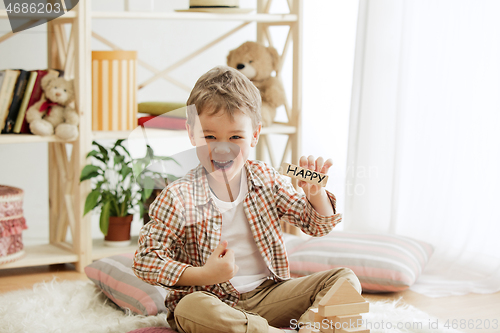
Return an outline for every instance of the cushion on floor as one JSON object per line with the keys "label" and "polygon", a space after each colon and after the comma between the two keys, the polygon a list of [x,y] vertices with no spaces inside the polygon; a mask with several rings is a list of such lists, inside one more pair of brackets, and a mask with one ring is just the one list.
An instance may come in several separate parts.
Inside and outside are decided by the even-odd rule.
{"label": "cushion on floor", "polygon": [[285,238],[289,259],[291,275],[295,277],[309,275],[321,271],[342,267],[350,268],[356,274],[360,281],[364,292],[394,292],[408,289],[419,277],[433,252],[433,248],[430,244],[407,237],[385,234],[343,232],[333,232],[324,237],[305,239],[298,236],[286,234]]}
{"label": "cushion on floor", "polygon": [[95,283],[109,299],[123,309],[128,309],[137,314],[146,315],[155,315],[159,313],[168,313],[164,303],[165,298],[168,293],[166,289],[146,283],[135,276],[132,269],[133,254],[123,254],[101,259],[85,267],[86,276]]}

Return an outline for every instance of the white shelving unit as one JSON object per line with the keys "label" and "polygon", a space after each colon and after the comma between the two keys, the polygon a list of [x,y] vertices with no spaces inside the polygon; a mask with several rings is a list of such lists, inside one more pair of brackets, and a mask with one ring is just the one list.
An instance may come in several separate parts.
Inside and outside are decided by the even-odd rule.
{"label": "white shelving unit", "polygon": [[[63,143],[54,136],[42,137],[31,135],[0,134],[0,144],[47,142],[49,149],[49,240],[48,244],[25,247],[26,256],[22,259],[6,264],[0,265],[0,269],[67,263],[74,263],[76,270],[82,272],[85,266],[93,260],[120,253],[135,251],[135,245],[124,248],[115,248],[105,247],[102,240],[92,240],[91,235],[91,227],[90,216],[82,217],[85,199],[90,190],[89,182],[79,183],[80,171],[86,163],[86,153],[91,150],[91,144],[93,140],[128,138],[131,132],[93,132],[91,114],[91,38],[94,37],[107,44],[113,49],[119,48],[115,45],[92,32],[92,19],[171,20],[240,21],[241,25],[171,66],[170,70],[179,66],[250,23],[257,22],[257,41],[264,44],[272,45],[269,28],[276,25],[289,26],[289,32],[282,54],[282,64],[293,40],[293,77],[291,103],[285,106],[289,122],[276,124],[263,129],[257,152],[257,159],[269,160],[275,166],[281,164],[272,154],[272,143],[269,134],[281,134],[287,136],[287,143],[282,158],[297,163],[299,156],[301,101],[301,23],[302,0],[285,0],[291,12],[284,14],[268,14],[273,0],[257,0],[257,13],[243,14],[221,14],[186,12],[91,12],[91,0],[80,0],[77,6],[62,16],[47,23],[48,29],[55,34],[48,33],[48,67],[64,69],[66,77],[75,79],[76,108],[80,113],[80,136],[75,142]],[[146,136],[173,138],[187,135],[184,131],[158,130],[147,129]],[[163,77],[169,72],[155,70],[150,82]],[[16,36],[15,32],[0,36],[0,42]],[[7,19],[7,13],[0,10],[0,19]],[[71,25],[71,32],[67,37],[65,24]],[[67,158],[67,145],[71,145],[71,157]],[[71,243],[66,238],[68,228],[71,234]],[[149,83],[148,80],[137,88],[140,88]],[[138,65],[149,66],[140,61]],[[280,69],[276,75],[280,77]],[[136,239],[131,243],[136,244]]]}

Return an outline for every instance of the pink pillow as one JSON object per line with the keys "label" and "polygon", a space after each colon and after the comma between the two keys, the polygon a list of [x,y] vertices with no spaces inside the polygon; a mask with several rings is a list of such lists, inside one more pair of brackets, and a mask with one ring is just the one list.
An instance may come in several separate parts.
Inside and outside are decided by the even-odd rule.
{"label": "pink pillow", "polygon": [[164,301],[168,292],[166,289],[146,283],[135,276],[132,269],[133,254],[124,254],[105,258],[96,261],[84,268],[87,277],[95,283],[107,297],[120,307],[124,309],[129,309],[136,314],[147,315],[155,315],[159,313],[168,313]]}
{"label": "pink pillow", "polygon": [[326,236],[306,240],[297,236],[285,235],[285,240],[289,257],[290,269],[292,276],[303,276],[340,267],[350,268],[357,276],[361,283],[364,292],[394,292],[408,289],[419,277],[433,252],[433,247],[428,243],[405,237],[387,234],[379,234],[340,232],[333,232]]}

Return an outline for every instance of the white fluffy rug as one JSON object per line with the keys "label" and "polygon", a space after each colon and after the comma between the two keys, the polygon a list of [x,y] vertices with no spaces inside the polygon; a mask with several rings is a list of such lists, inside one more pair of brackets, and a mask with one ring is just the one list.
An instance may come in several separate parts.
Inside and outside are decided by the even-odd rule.
{"label": "white fluffy rug", "polygon": [[371,333],[384,333],[386,332],[395,333],[461,333],[462,332],[449,328],[444,328],[444,320],[439,320],[420,310],[399,300],[392,302],[382,302],[382,301],[370,303],[370,312],[362,315],[364,321],[369,329],[371,329]]}
{"label": "white fluffy rug", "polygon": [[141,327],[166,326],[166,314],[148,317],[124,313],[116,306],[89,281],[53,281],[48,283],[40,283],[35,285],[32,290],[21,290],[0,294],[0,332],[59,333],[82,333],[87,332],[91,333],[105,332],[110,333],[127,332]]}
{"label": "white fluffy rug", "polygon": [[[53,282],[36,284],[32,290],[21,290],[0,294],[0,331],[4,332],[71,333],[97,333],[102,332],[110,333],[127,332],[141,327],[166,326],[166,314],[148,317],[133,315],[120,310],[101,293],[91,282],[81,281],[51,281]],[[404,306],[396,302],[376,302],[370,304],[370,313],[363,315],[372,333],[398,332],[427,333],[448,333],[459,332],[435,327],[436,319],[421,311],[411,306]]]}

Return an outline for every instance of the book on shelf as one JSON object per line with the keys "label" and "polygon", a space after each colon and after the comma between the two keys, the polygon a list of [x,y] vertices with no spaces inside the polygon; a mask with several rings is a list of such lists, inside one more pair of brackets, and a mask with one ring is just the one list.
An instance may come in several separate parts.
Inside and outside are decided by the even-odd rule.
{"label": "book on shelf", "polygon": [[20,72],[19,77],[18,77],[15,85],[14,92],[11,103],[9,107],[4,126],[2,130],[3,133],[11,133],[17,119],[17,115],[22,101],[29,76],[29,72],[24,70],[19,70]]}
{"label": "book on shelf", "polygon": [[186,118],[171,117],[163,115],[158,116],[145,116],[138,118],[138,125],[147,128],[167,129],[172,130],[182,130],[186,129]]}
{"label": "book on shelf", "polygon": [[[6,70],[1,70],[0,73],[0,98],[2,93],[2,88],[3,84],[6,74]],[[1,121],[3,113],[1,112],[1,108],[0,110],[0,121]]]}
{"label": "book on shelf", "polygon": [[4,73],[4,77],[0,91],[0,134],[4,128],[6,119],[8,115],[10,105],[13,98],[15,86],[18,78],[20,74],[20,70],[13,70],[7,69],[1,71]]}
{"label": "book on shelf", "polygon": [[29,76],[22,101],[19,108],[15,123],[11,131],[13,133],[20,133],[25,117],[29,102],[31,98],[34,86],[38,75],[38,71],[29,71]]}
{"label": "book on shelf", "polygon": [[0,89],[1,89],[5,76],[5,70],[1,70],[3,71],[0,71]]}

